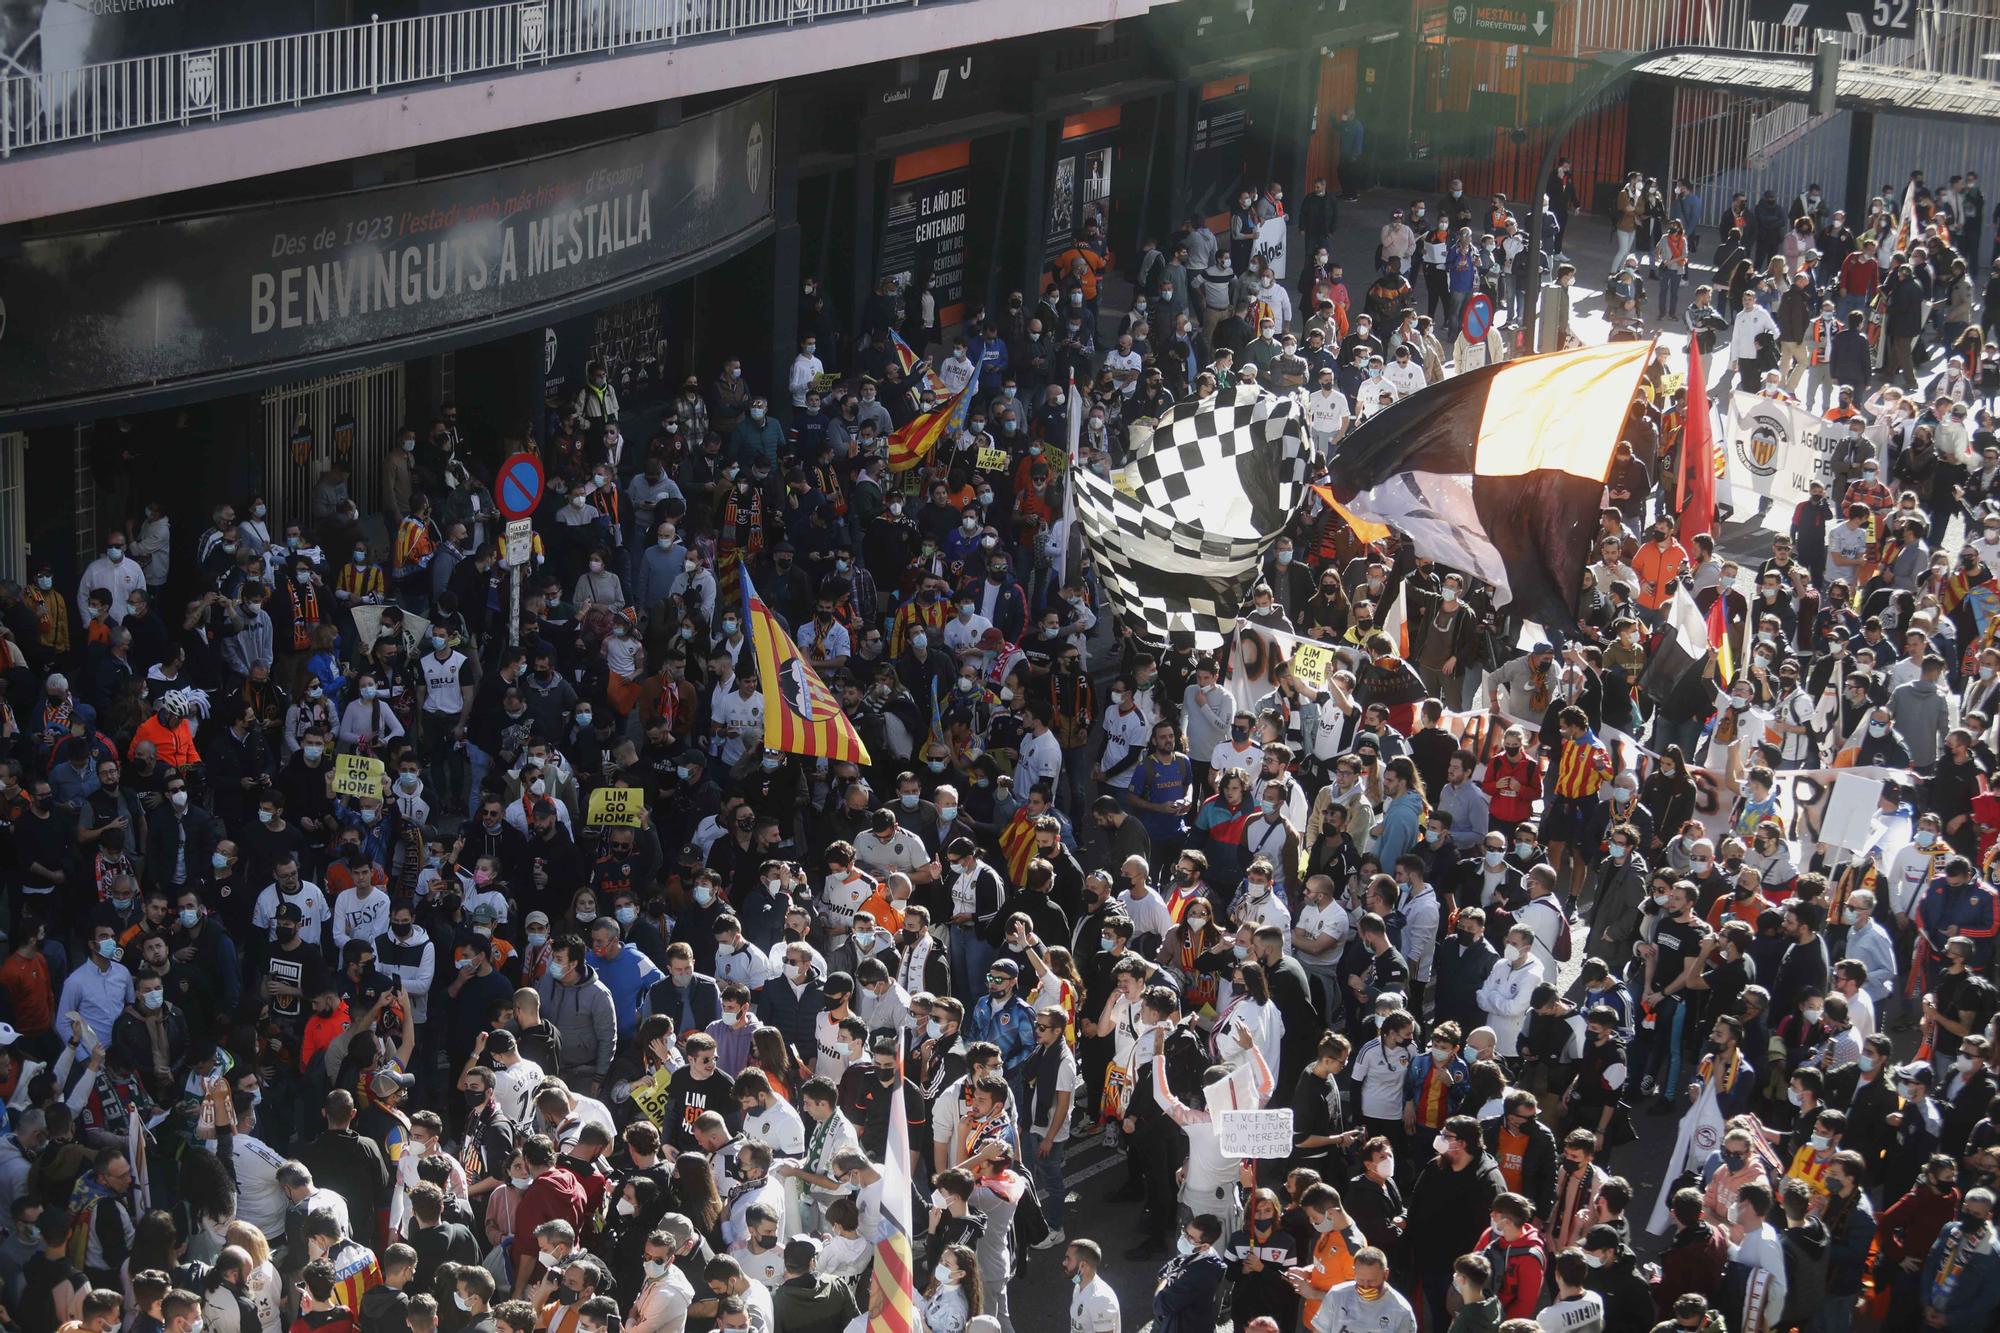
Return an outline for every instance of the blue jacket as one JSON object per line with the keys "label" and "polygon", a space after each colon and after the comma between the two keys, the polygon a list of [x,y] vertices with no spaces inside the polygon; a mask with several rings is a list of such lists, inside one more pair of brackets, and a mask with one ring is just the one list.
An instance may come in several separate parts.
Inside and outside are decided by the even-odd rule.
{"label": "blue jacket", "polygon": [[977,1001],[966,1023],[965,1032],[969,1041],[990,1041],[1000,1049],[1006,1070],[1012,1071],[1027,1062],[1034,1050],[1033,1029],[1034,1009],[1017,996],[997,1006],[993,995],[984,995]]}
{"label": "blue jacket", "polygon": [[1996,1308],[2000,1308],[2000,1251],[1990,1222],[1984,1239],[1961,1252],[1962,1262],[1948,1291],[1940,1290],[1937,1282],[1942,1260],[1964,1226],[1955,1220],[1945,1226],[1932,1246],[1923,1268],[1918,1289],[1922,1304],[1947,1315],[1946,1327],[1957,1329],[1981,1329]]}
{"label": "blue jacket", "polygon": [[616,958],[609,960],[593,955],[589,961],[590,968],[611,993],[621,1043],[630,1039],[635,1031],[643,997],[663,977],[658,967],[643,952],[629,944],[623,944]]}
{"label": "blue jacket", "polygon": [[1199,1254],[1175,1257],[1162,1271],[1161,1283],[1153,1299],[1153,1333],[1209,1333],[1215,1327],[1217,1295],[1227,1270],[1224,1262],[1211,1247]]}
{"label": "blue jacket", "polygon": [[968,357],[978,368],[979,389],[982,395],[997,392],[1003,375],[1010,365],[1009,353],[1004,339],[997,336],[989,340],[979,335],[968,342]]}
{"label": "blue jacket", "polygon": [[1414,792],[1406,792],[1388,803],[1383,813],[1383,830],[1375,851],[1380,865],[1393,866],[1396,858],[1409,851],[1418,841],[1423,799]]}
{"label": "blue jacket", "polygon": [[[1406,1104],[1415,1102],[1435,1063],[1432,1054],[1427,1049],[1413,1059],[1404,1076],[1404,1097]],[[1447,1094],[1446,1117],[1458,1114],[1467,1089],[1468,1064],[1461,1055],[1451,1060],[1448,1069],[1454,1080]]]}
{"label": "blue jacket", "polygon": [[785,432],[768,414],[763,422],[757,422],[746,412],[731,435],[729,454],[746,469],[759,460],[775,467],[779,458],[779,451],[785,442]]}

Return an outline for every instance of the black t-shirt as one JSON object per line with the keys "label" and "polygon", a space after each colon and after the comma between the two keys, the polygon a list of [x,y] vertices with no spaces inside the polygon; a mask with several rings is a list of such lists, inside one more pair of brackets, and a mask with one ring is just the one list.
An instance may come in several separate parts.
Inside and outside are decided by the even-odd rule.
{"label": "black t-shirt", "polygon": [[742,1120],[741,1105],[734,1096],[732,1079],[718,1071],[705,1079],[697,1079],[688,1066],[674,1072],[670,1082],[667,1124],[661,1126],[677,1149],[685,1151],[698,1149],[694,1136],[694,1122],[705,1112],[714,1111],[722,1116],[733,1134],[740,1132]]}
{"label": "black t-shirt", "polygon": [[37,1253],[29,1258],[23,1269],[24,1292],[16,1311],[20,1328],[27,1330],[54,1330],[57,1326],[53,1297],[56,1288],[65,1282],[84,1283],[84,1273],[63,1259],[51,1259],[44,1253]]}
{"label": "black t-shirt", "polygon": [[479,1263],[480,1250],[470,1230],[462,1224],[441,1219],[437,1226],[427,1228],[412,1222],[406,1241],[416,1251],[418,1258],[412,1286],[415,1290],[426,1291],[431,1289],[433,1275],[443,1262],[474,1264]]}
{"label": "black t-shirt", "polygon": [[297,988],[304,998],[274,995],[270,999],[270,1013],[273,1020],[286,1028],[294,1039],[302,1035],[309,1000],[326,985],[329,973],[324,958],[317,947],[302,940],[294,940],[288,948],[282,941],[264,945],[258,975]]}
{"label": "black t-shirt", "polygon": [[1653,989],[1659,990],[1678,976],[1688,960],[1697,955],[1701,942],[1709,932],[1708,926],[1697,917],[1682,922],[1667,918],[1660,922],[1654,940],[1657,951],[1653,974]]}
{"label": "black t-shirt", "polygon": [[1705,1021],[1712,1023],[1718,1017],[1735,1014],[1743,991],[1754,979],[1754,967],[1748,954],[1731,961],[1718,952],[1711,960],[1703,974],[1709,993]]}

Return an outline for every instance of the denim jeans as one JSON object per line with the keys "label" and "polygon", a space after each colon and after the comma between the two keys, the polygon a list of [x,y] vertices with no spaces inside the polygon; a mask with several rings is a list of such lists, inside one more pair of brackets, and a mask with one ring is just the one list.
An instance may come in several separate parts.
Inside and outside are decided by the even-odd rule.
{"label": "denim jeans", "polygon": [[1026,1157],[1033,1179],[1043,1194],[1042,1209],[1050,1229],[1059,1231],[1064,1229],[1065,1215],[1065,1163],[1068,1140],[1058,1141],[1052,1144],[1046,1157],[1040,1154],[1040,1140],[1031,1134],[1031,1145],[1026,1147]]}
{"label": "denim jeans", "polygon": [[970,1009],[985,992],[985,974],[996,953],[994,946],[978,936],[974,929],[962,926],[952,926],[949,931],[948,953],[952,976],[959,997]]}

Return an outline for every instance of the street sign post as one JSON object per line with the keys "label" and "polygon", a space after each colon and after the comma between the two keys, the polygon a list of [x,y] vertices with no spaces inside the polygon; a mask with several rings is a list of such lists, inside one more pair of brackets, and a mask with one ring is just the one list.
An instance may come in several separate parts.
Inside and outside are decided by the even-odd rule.
{"label": "street sign post", "polygon": [[1449,36],[1524,46],[1550,47],[1554,39],[1555,14],[1554,5],[1533,0],[1450,0],[1446,10],[1446,31]]}
{"label": "street sign post", "polygon": [[509,643],[516,647],[519,643],[520,610],[525,566],[532,560],[532,533],[530,518],[542,500],[545,480],[541,463],[534,455],[523,452],[511,456],[501,465],[494,489],[496,507],[508,521],[503,552],[510,574]]}
{"label": "street sign post", "polygon": [[542,499],[544,484],[543,468],[533,454],[517,453],[502,463],[495,487],[495,503],[501,514],[509,520],[530,518]]}

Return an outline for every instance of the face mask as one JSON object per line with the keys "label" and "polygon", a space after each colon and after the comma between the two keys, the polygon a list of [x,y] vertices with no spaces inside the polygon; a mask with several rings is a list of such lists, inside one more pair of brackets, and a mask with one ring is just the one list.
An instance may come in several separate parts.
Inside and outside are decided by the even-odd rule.
{"label": "face mask", "polygon": [[[461,1312],[472,1313],[472,1307],[463,1293],[454,1293],[454,1303]],[[525,1184],[517,1184],[518,1188],[525,1188]]]}
{"label": "face mask", "polygon": [[1118,948],[1117,937],[1104,933],[1100,938],[1100,946],[1102,951],[1109,953],[1117,952]]}
{"label": "face mask", "polygon": [[165,1000],[164,991],[155,991],[143,993],[140,997],[142,1007],[148,1010],[157,1010],[163,1007]]}
{"label": "face mask", "polygon": [[105,939],[97,942],[96,949],[99,956],[105,959],[115,961],[122,956],[122,950],[114,939]]}
{"label": "face mask", "polygon": [[1929,848],[1936,840],[1936,833],[1930,830],[1919,830],[1915,836],[1915,841],[1919,847]]}
{"label": "face mask", "polygon": [[188,793],[184,790],[170,793],[169,800],[176,809],[184,809],[188,802]]}

